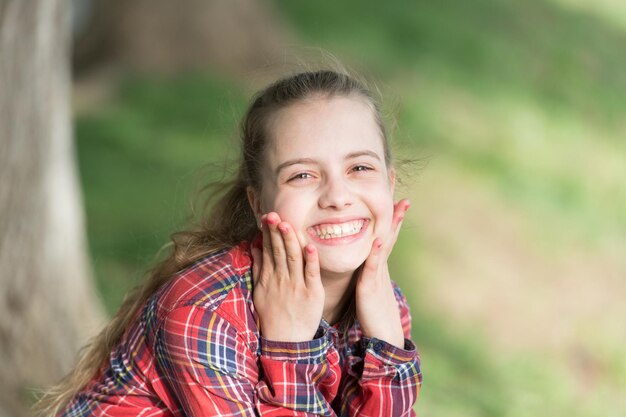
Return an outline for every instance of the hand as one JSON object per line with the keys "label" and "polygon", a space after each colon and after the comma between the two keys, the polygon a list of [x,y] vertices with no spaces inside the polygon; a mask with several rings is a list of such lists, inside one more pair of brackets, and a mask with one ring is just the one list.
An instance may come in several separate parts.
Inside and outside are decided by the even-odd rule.
{"label": "hand", "polygon": [[357,317],[365,336],[377,338],[404,349],[404,335],[398,305],[394,293],[389,274],[387,261],[397,239],[404,216],[410,205],[409,200],[403,199],[394,205],[394,211],[390,234],[385,242],[379,237],[375,238],[369,255],[365,262],[357,281],[355,293]]}
{"label": "hand", "polygon": [[261,335],[270,340],[296,342],[312,340],[319,326],[322,317],[325,295],[321,280],[318,253],[313,245],[307,245],[304,250],[305,258],[295,232],[287,222],[282,221],[277,213],[272,212],[262,217],[263,251],[253,247],[253,302],[260,319]]}

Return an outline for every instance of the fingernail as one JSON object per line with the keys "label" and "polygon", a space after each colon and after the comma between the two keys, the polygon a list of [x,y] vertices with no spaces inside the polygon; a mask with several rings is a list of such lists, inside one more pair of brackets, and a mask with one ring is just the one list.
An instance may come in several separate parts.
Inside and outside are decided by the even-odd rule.
{"label": "fingernail", "polygon": [[306,252],[309,254],[313,254],[314,250],[314,249],[311,245],[307,245],[305,248]]}
{"label": "fingernail", "polygon": [[288,231],[288,227],[284,224],[282,223],[278,225],[279,230],[284,233],[286,233]]}

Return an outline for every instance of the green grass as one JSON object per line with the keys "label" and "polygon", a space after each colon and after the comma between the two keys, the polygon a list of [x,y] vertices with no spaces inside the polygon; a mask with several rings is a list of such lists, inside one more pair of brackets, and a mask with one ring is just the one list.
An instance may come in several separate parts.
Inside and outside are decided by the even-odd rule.
{"label": "green grass", "polygon": [[408,2],[397,1],[364,3],[352,0],[340,2],[280,2],[275,4],[310,45],[320,46],[343,56],[359,57],[359,64],[373,72],[387,78],[414,71],[426,77],[436,76],[471,89],[478,94],[518,94],[537,98],[555,110],[585,111],[591,107],[590,98],[604,110],[611,109],[611,113],[601,112],[592,115],[603,122],[618,121],[626,85],[623,57],[626,34],[596,17],[572,11],[542,0],[532,0],[523,2],[484,0],[465,2],[455,0]]}

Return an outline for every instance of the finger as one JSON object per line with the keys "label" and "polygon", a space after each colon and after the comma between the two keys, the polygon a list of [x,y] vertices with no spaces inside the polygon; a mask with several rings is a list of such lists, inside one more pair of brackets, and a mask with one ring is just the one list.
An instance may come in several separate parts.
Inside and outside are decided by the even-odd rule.
{"label": "finger", "polygon": [[361,280],[368,280],[373,279],[377,276],[379,267],[383,244],[381,239],[377,237],[374,240],[370,253],[367,258],[364,264],[361,276]]}
{"label": "finger", "polygon": [[303,264],[301,247],[294,230],[292,228],[289,223],[283,221],[278,226],[283,238],[284,245],[286,253],[286,257],[287,265],[290,277],[297,277],[302,276]]}
{"label": "finger", "polygon": [[270,233],[271,249],[273,262],[275,271],[283,270],[284,274],[279,274],[280,277],[288,277],[288,269],[286,257],[286,252],[282,235],[277,226],[282,222],[279,216],[275,211],[268,214],[267,220]]}
{"label": "finger", "polygon": [[252,271],[253,283],[255,287],[258,282],[260,277],[260,273],[262,265],[262,251],[257,248],[251,248],[251,252],[253,260],[252,261]]}
{"label": "finger", "polygon": [[399,227],[402,220],[407,211],[410,206],[410,203],[408,199],[402,199],[394,205],[394,210],[392,222],[392,231],[396,231]]}
{"label": "finger", "polygon": [[263,248],[262,265],[268,268],[274,269],[274,265],[272,249],[271,238],[271,234],[268,223],[267,218],[268,214],[262,215],[262,224],[263,244]]}
{"label": "finger", "polygon": [[405,198],[394,205],[394,212],[392,222],[391,234],[386,244],[386,249],[387,255],[389,255],[395,244],[399,235],[404,217],[410,206],[410,202]]}
{"label": "finger", "polygon": [[307,288],[313,288],[317,286],[321,285],[320,269],[319,264],[319,259],[318,254],[316,248],[312,245],[307,245],[304,250],[305,255],[304,278],[305,284]]}

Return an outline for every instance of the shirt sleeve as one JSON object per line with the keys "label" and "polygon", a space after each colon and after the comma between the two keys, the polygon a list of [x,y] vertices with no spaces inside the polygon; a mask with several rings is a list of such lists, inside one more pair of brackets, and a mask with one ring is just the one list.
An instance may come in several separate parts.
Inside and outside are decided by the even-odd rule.
{"label": "shirt sleeve", "polygon": [[238,331],[234,324],[215,312],[195,306],[185,306],[171,311],[163,321],[155,346],[157,360],[167,382],[185,415],[192,416],[218,415],[225,416],[334,416],[330,403],[334,397],[337,384],[335,380],[340,375],[338,355],[327,333],[320,328],[315,339],[307,342],[289,343],[260,339],[260,368],[257,354],[250,349],[246,332]]}
{"label": "shirt sleeve", "polygon": [[409,306],[404,295],[394,282],[394,291],[399,308],[405,337],[404,345],[402,349],[384,341],[376,338],[363,337],[356,345],[351,347],[350,352],[346,359],[347,365],[348,380],[342,387],[340,411],[341,416],[416,416],[412,408],[417,399],[421,387],[422,377],[420,366],[420,358],[415,345],[411,340],[411,319]]}
{"label": "shirt sleeve", "polygon": [[261,337],[261,361],[264,377],[258,384],[258,397],[265,406],[266,411],[270,411],[269,406],[274,406],[278,408],[277,413],[267,413],[267,415],[286,415],[279,412],[280,407],[298,411],[298,415],[313,415],[336,416],[330,404],[336,395],[341,374],[339,363],[339,356],[332,343],[331,334],[321,325],[314,339],[307,342],[283,342],[271,341]]}

